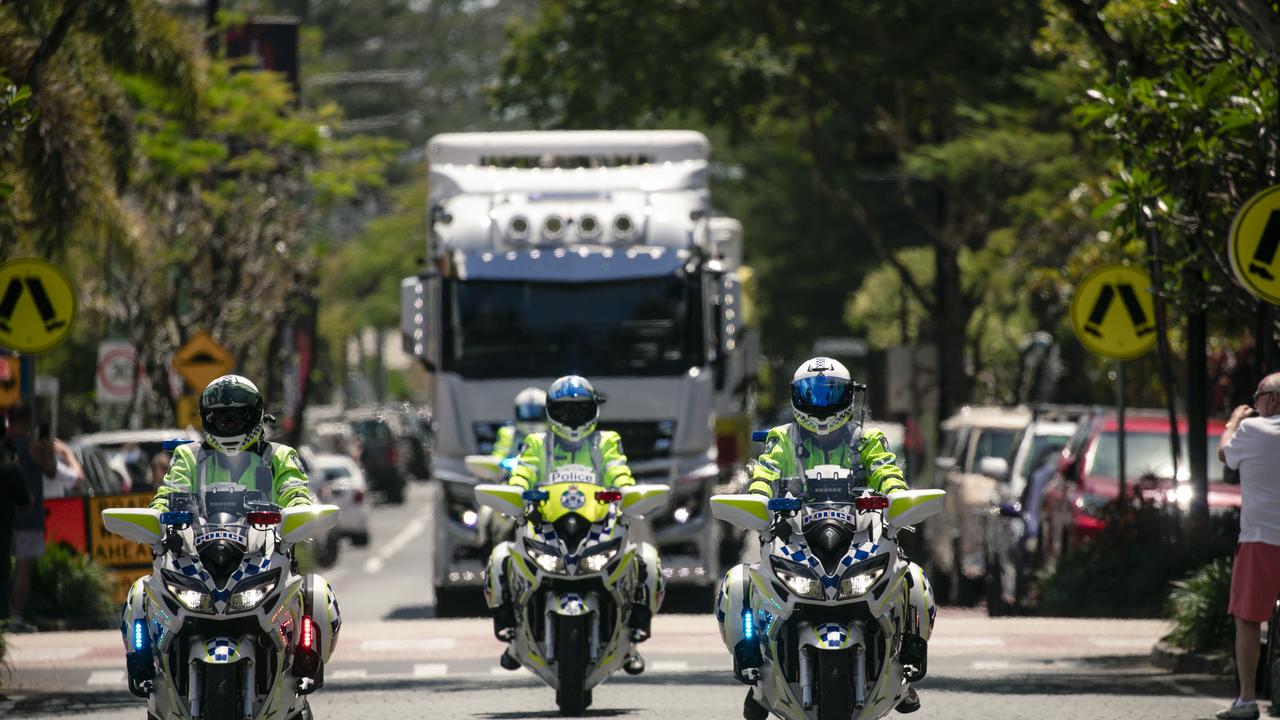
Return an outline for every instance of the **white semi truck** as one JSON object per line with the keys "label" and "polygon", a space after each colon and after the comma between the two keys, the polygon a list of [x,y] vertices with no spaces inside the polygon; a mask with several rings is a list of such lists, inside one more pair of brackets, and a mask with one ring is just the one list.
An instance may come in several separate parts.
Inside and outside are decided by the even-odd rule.
{"label": "white semi truck", "polygon": [[[431,378],[430,399],[435,429],[433,468],[443,490],[437,512],[433,582],[441,603],[463,589],[478,587],[492,540],[484,512],[475,503],[466,455],[489,452],[498,428],[513,417],[513,397],[525,386],[547,387],[554,378],[571,373],[585,375],[606,398],[599,427],[619,431],[636,480],[672,484],[671,505],[645,523],[661,554],[670,585],[711,591],[720,574],[719,530],[707,507],[716,481],[733,469],[717,465],[717,445],[732,448],[742,423],[725,422],[726,416],[744,413],[748,370],[740,275],[742,232],[737,220],[713,216],[708,186],[709,142],[701,133],[686,131],[541,131],[436,135],[427,144],[430,189],[426,265],[421,273],[402,282],[402,329],[407,350],[422,361]],[[725,462],[739,462],[742,452],[720,452]]]}

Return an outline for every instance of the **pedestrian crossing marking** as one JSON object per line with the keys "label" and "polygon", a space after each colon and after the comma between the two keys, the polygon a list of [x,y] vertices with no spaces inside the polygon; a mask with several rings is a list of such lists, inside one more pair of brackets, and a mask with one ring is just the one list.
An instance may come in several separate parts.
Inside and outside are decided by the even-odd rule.
{"label": "pedestrian crossing marking", "polygon": [[1136,268],[1117,264],[1104,266],[1093,271],[1078,285],[1072,298],[1070,312],[1073,329],[1085,348],[1104,358],[1119,360],[1133,359],[1146,353],[1152,348],[1156,340],[1154,304],[1150,280],[1146,273]]}
{"label": "pedestrian crossing marking", "polygon": [[424,664],[415,664],[413,672],[414,677],[419,678],[426,678],[445,677],[448,673],[448,665],[441,663],[428,663]]}
{"label": "pedestrian crossing marking", "polygon": [[125,671],[119,670],[99,670],[91,673],[86,683],[91,686],[121,686],[126,685],[126,675]]}
{"label": "pedestrian crossing marking", "polygon": [[1255,195],[1247,201],[1234,218],[1228,238],[1228,257],[1232,270],[1240,284],[1254,296],[1273,304],[1280,304],[1280,267],[1276,266],[1277,255],[1280,250],[1280,186],[1273,186]]}

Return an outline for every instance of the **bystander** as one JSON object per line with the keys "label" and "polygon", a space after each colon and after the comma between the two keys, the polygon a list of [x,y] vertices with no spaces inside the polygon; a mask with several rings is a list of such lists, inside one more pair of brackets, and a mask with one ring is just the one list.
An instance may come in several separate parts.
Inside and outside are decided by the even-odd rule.
{"label": "bystander", "polygon": [[16,511],[30,506],[32,501],[16,450],[7,434],[8,419],[0,414],[0,625],[9,619],[12,590],[11,575],[12,564],[11,559]]}
{"label": "bystander", "polygon": [[1280,477],[1275,470],[1280,467],[1280,372],[1263,378],[1254,395],[1254,407],[1243,405],[1236,408],[1226,425],[1219,443],[1219,456],[1229,468],[1239,469],[1241,490],[1240,534],[1233,565],[1229,609],[1236,626],[1235,653],[1240,693],[1232,706],[1218,713],[1217,717],[1224,720],[1252,720],[1259,717],[1256,690],[1256,678],[1260,652],[1260,623],[1269,619],[1280,596]]}
{"label": "bystander", "polygon": [[33,433],[32,423],[33,417],[29,406],[19,403],[9,409],[9,436],[17,455],[18,462],[32,500],[31,506],[15,515],[12,553],[15,560],[11,612],[9,630],[13,632],[31,632],[37,629],[24,618],[35,563],[45,553],[44,537],[45,511],[43,499],[44,477],[56,477],[57,467],[53,444]]}

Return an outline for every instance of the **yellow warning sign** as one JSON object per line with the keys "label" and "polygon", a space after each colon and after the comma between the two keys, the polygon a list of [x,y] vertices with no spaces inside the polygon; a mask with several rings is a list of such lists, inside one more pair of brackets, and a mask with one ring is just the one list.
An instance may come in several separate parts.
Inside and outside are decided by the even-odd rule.
{"label": "yellow warning sign", "polygon": [[1070,314],[1074,332],[1088,350],[1104,358],[1119,360],[1133,359],[1149,352],[1156,340],[1153,299],[1150,279],[1146,273],[1138,269],[1122,265],[1106,265],[1090,273],[1077,287],[1070,306]]}
{"label": "yellow warning sign", "polygon": [[104,566],[113,568],[132,567],[149,567],[153,561],[149,546],[129,540],[109,532],[105,529],[101,517],[102,510],[110,508],[146,508],[154,495],[150,493],[137,493],[126,495],[88,497],[88,517],[90,550],[95,561]]}
{"label": "yellow warning sign", "polygon": [[69,335],[74,325],[77,313],[77,297],[71,282],[60,269],[40,258],[21,258],[0,264],[0,346],[22,353],[37,354],[47,352],[62,343]]}
{"label": "yellow warning sign", "polygon": [[191,394],[186,394],[178,398],[176,407],[177,423],[178,427],[190,427],[198,429],[202,428],[202,423],[199,411],[199,397]]}
{"label": "yellow warning sign", "polygon": [[1237,279],[1243,287],[1256,297],[1273,304],[1280,304],[1280,269],[1276,262],[1280,241],[1280,186],[1273,186],[1252,197],[1240,210],[1233,221],[1228,240],[1228,256],[1231,267]]}
{"label": "yellow warning sign", "polygon": [[184,378],[193,390],[198,392],[203,391],[214,379],[231,371],[235,366],[235,360],[231,353],[221,346],[206,331],[200,331],[183,345],[175,354],[171,364]]}

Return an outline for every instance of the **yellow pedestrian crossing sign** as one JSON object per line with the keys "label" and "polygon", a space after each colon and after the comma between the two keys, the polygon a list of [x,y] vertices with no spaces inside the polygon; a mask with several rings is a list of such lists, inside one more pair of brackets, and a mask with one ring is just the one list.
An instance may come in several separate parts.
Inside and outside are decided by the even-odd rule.
{"label": "yellow pedestrian crossing sign", "polygon": [[1273,186],[1252,197],[1237,214],[1232,224],[1228,240],[1228,257],[1233,272],[1242,286],[1257,298],[1280,306],[1280,264],[1276,263],[1280,240],[1280,186]]}
{"label": "yellow pedestrian crossing sign", "polygon": [[77,299],[75,291],[67,276],[57,267],[40,258],[20,258],[0,264],[0,346],[23,354],[40,354],[55,348],[68,337],[74,325],[77,313]]}
{"label": "yellow pedestrian crossing sign", "polygon": [[1070,306],[1070,314],[1074,332],[1086,349],[1106,359],[1124,360],[1136,358],[1148,352],[1155,344],[1154,305],[1150,279],[1146,273],[1133,267],[1115,264],[1103,266],[1090,273],[1077,287]]}

